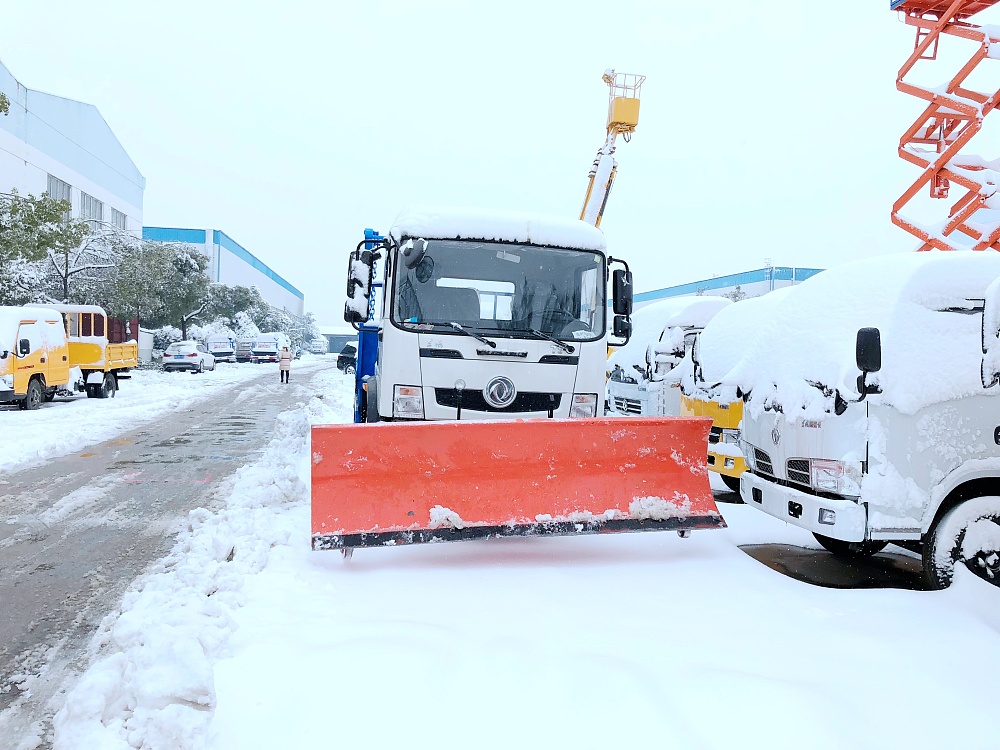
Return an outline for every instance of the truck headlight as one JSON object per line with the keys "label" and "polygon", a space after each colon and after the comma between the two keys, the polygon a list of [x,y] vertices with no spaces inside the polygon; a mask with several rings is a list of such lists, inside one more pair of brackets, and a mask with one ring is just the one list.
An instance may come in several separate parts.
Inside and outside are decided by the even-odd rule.
{"label": "truck headlight", "polygon": [[0,377],[0,386],[5,390],[13,390],[13,375],[4,375]]}
{"label": "truck headlight", "polygon": [[598,398],[597,394],[573,394],[569,417],[572,418],[587,418],[596,416]]}
{"label": "truck headlight", "polygon": [[424,415],[424,411],[422,393],[422,388],[412,386],[394,385],[393,412],[394,417],[423,419]]}
{"label": "truck headlight", "polygon": [[859,468],[851,463],[833,460],[813,459],[810,462],[810,484],[814,489],[842,495],[860,496],[861,492],[860,487],[861,477]]}
{"label": "truck headlight", "polygon": [[739,447],[744,458],[745,463],[749,471],[755,473],[756,469],[754,452],[752,446],[746,441],[741,439],[739,442]]}

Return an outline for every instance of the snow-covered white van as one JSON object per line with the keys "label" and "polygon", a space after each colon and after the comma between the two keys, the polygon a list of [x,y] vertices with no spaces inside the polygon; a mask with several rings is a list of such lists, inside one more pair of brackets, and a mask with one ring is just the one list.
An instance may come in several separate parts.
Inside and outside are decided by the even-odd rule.
{"label": "snow-covered white van", "polygon": [[713,296],[690,296],[661,300],[642,307],[632,314],[633,330],[629,342],[614,352],[608,359],[607,411],[614,414],[644,416],[678,416],[680,412],[680,394],[679,385],[682,368],[677,367],[690,351],[695,339],[719,311],[733,303],[728,298]]}
{"label": "snow-covered white van", "polygon": [[232,362],[236,362],[236,354],[235,341],[227,334],[213,334],[206,337],[205,344],[210,354],[212,354],[216,361]]}
{"label": "snow-covered white van", "polygon": [[809,531],[832,553],[848,557],[873,555],[892,542],[922,554],[924,576],[932,589],[949,585],[957,562],[998,586],[1000,581],[1000,252],[935,252],[881,256],[831,269],[789,290],[763,324],[762,345],[743,371],[740,384],[745,401],[741,440],[750,470],[741,477],[741,497],[750,506]]}

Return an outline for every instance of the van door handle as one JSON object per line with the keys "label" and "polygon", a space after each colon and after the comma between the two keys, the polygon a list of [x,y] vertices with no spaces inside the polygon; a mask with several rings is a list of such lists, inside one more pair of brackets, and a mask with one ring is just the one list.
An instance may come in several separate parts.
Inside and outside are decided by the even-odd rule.
{"label": "van door handle", "polygon": [[40,359],[40,363],[44,364],[45,362],[46,364],[46,357],[45,359],[44,357]]}
{"label": "van door handle", "polygon": [[62,356],[62,361],[67,361],[67,356]]}

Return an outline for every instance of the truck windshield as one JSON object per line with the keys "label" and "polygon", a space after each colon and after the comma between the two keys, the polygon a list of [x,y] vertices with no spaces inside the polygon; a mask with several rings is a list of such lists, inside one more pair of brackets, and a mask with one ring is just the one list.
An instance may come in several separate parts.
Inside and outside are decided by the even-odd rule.
{"label": "truck windshield", "polygon": [[604,256],[596,252],[536,246],[453,240],[430,240],[421,259],[413,268],[406,268],[397,255],[391,320],[403,329],[454,332],[451,322],[465,327],[519,337],[536,337],[533,329],[561,339],[585,341],[601,338],[605,331],[605,283]]}

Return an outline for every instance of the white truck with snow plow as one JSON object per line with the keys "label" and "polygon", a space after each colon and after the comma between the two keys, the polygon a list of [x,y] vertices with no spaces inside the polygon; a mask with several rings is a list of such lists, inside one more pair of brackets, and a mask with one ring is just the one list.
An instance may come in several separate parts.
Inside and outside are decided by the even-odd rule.
{"label": "white truck with snow plow", "polygon": [[725,527],[708,484],[703,458],[710,420],[671,418],[624,419],[602,418],[607,344],[607,285],[612,281],[615,336],[628,339],[632,276],[626,267],[610,271],[603,232],[584,221],[522,214],[450,209],[403,212],[385,239],[370,231],[350,258],[346,319],[360,327],[356,421],[368,424],[313,426],[312,431],[312,548],[342,550],[348,555],[354,548],[497,537],[675,529],[684,537],[691,529]]}
{"label": "white truck with snow plow", "polygon": [[966,253],[886,255],[832,269],[790,290],[774,309],[763,333],[771,343],[741,375],[745,403],[741,443],[750,469],[741,478],[741,496],[748,505],[813,533],[821,544],[835,554],[848,557],[873,555],[891,542],[921,553],[926,584],[932,589],[948,586],[958,562],[995,585],[1000,585],[1000,317],[1000,253]]}

